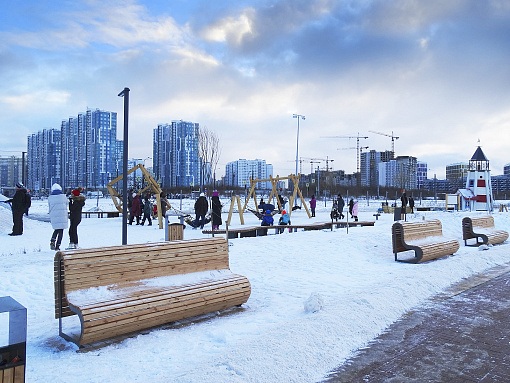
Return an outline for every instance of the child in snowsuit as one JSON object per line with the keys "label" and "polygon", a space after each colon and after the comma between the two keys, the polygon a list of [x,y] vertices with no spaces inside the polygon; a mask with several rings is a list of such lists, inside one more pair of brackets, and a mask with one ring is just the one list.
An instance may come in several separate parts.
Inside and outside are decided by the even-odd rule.
{"label": "child in snowsuit", "polygon": [[262,218],[261,226],[272,226],[274,222],[274,220],[272,214],[270,210],[266,210],[266,211],[263,217]]}
{"label": "child in snowsuit", "polygon": [[[285,211],[287,210],[283,210],[282,213],[281,218],[280,216],[278,224],[281,225],[290,225],[291,223],[289,214]],[[282,228],[280,228],[278,232],[283,233],[284,229]],[[290,229],[289,230],[290,232]]]}

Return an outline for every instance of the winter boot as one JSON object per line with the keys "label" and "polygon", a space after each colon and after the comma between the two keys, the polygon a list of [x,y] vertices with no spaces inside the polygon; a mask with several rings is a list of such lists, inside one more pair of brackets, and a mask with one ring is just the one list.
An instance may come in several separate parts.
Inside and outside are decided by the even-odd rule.
{"label": "winter boot", "polygon": [[76,244],[72,243],[70,243],[68,247],[65,249],[68,250],[76,249]]}
{"label": "winter boot", "polygon": [[50,242],[50,249],[52,250],[56,250],[55,243],[54,239],[53,241],[52,239]]}

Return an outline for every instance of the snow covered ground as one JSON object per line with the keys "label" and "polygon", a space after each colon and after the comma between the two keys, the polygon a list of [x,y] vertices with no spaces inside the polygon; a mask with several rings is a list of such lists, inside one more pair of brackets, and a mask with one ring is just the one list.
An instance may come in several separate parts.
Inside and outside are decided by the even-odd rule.
{"label": "snow covered ground", "polygon": [[[77,352],[77,347],[58,336],[58,321],[54,319],[53,252],[48,248],[52,230],[49,223],[25,218],[23,236],[9,237],[12,225],[11,212],[0,203],[0,296],[11,296],[28,309],[27,382],[154,382],[211,383],[240,382],[316,382],[375,337],[407,311],[446,289],[453,283],[492,267],[510,263],[509,245],[494,246],[485,251],[463,245],[461,226],[462,216],[483,214],[471,212],[422,212],[408,216],[408,220],[440,219],[445,235],[459,239],[461,246],[457,255],[419,265],[396,263],[392,254],[391,237],[392,214],[381,214],[374,227],[367,227],[291,233],[230,240],[230,264],[233,272],[247,276],[252,286],[252,295],[242,310],[148,332],[87,352]],[[122,244],[122,218],[85,218],[79,227],[79,246],[83,248]],[[128,243],[144,243],[164,240],[164,232],[156,225],[150,226],[128,226]],[[328,221],[330,205],[319,201],[316,218],[308,219],[304,210],[293,212],[292,223]],[[374,220],[373,214],[381,204],[374,202],[360,206],[360,220]],[[510,213],[494,212],[496,227],[510,232]],[[34,201],[29,216],[46,217],[47,201]],[[6,344],[6,315],[0,315],[0,345]],[[201,231],[188,228],[184,231],[185,239],[206,237]],[[114,209],[109,199],[100,199],[99,205],[104,211]],[[259,222],[253,214],[246,214],[246,225],[255,225]],[[88,200],[85,210],[96,208],[97,200]],[[192,202],[185,201],[182,209],[189,212]],[[239,216],[234,213],[232,225],[239,226]],[[229,203],[224,201],[224,221]],[[180,201],[170,201],[179,209]],[[69,243],[66,232],[63,245]]]}

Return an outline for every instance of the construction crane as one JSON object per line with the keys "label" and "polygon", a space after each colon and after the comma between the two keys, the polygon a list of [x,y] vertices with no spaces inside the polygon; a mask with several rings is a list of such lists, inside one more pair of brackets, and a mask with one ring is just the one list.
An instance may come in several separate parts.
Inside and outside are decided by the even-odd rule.
{"label": "construction crane", "polygon": [[392,152],[395,153],[394,146],[394,141],[400,138],[398,136],[394,136],[393,132],[392,130],[391,135],[384,133],[370,130],[369,132],[385,136],[390,137],[391,137],[392,145]]}
{"label": "construction crane", "polygon": [[321,138],[336,138],[345,139],[343,138],[352,139],[356,139],[357,145],[356,144],[357,154],[357,171],[359,174],[360,170],[360,139],[366,139],[370,138],[367,136],[360,136],[358,132],[357,136],[326,136]]}
{"label": "construction crane", "polygon": [[[300,157],[300,161],[299,159],[300,165],[300,174],[302,169],[301,170],[303,160],[309,160],[311,164],[312,163],[314,162],[316,163],[320,163],[315,161],[322,161],[326,162],[326,171],[329,171],[329,162],[333,162],[335,160],[333,159],[329,159],[329,157],[328,155],[326,159],[320,158],[314,158]],[[313,164],[312,165],[313,167]],[[312,172],[313,174],[313,171]]]}

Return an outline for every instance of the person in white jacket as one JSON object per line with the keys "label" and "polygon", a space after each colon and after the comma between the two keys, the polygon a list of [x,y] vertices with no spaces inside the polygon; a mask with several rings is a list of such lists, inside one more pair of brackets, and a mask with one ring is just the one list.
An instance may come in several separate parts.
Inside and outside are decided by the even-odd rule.
{"label": "person in white jacket", "polygon": [[51,186],[51,193],[48,200],[50,220],[54,231],[50,241],[50,246],[51,250],[60,250],[60,245],[62,241],[64,229],[67,229],[68,225],[68,202],[66,197],[62,190],[62,187],[56,183]]}

